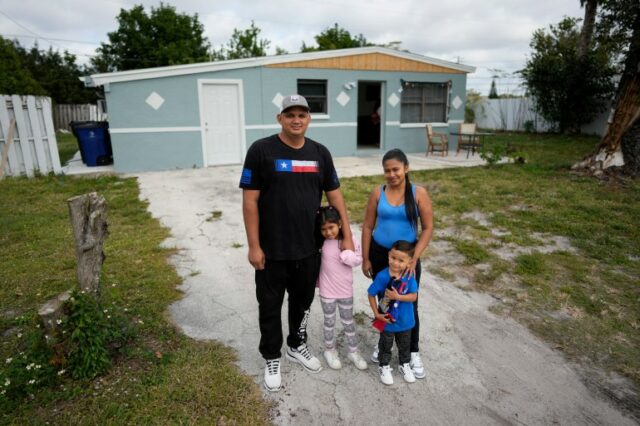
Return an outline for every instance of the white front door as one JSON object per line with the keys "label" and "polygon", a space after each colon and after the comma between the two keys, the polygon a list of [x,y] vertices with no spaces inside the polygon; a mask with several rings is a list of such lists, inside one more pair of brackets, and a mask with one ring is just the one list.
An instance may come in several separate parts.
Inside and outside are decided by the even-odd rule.
{"label": "white front door", "polygon": [[211,82],[202,82],[200,94],[202,111],[201,115],[205,146],[204,151],[206,158],[206,166],[216,165],[241,164],[242,160],[243,144],[243,117],[241,101],[241,89],[239,83]]}

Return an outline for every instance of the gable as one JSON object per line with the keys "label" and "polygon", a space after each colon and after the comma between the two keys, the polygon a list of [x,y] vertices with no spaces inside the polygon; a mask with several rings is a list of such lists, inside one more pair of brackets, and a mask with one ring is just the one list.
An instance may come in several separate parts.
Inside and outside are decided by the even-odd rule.
{"label": "gable", "polygon": [[381,71],[394,71],[415,72],[464,74],[464,71],[433,64],[408,59],[380,53],[371,53],[367,54],[353,55],[295,61],[280,63],[269,64],[265,67],[274,68],[312,68],[329,69],[352,70]]}

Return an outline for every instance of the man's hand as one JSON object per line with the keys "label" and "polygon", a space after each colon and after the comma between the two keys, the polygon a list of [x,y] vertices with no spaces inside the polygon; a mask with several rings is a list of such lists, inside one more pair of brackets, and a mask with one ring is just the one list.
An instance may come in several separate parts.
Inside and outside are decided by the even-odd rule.
{"label": "man's hand", "polygon": [[257,270],[263,270],[265,266],[265,256],[260,246],[256,248],[250,248],[248,254],[248,259],[251,265]]}

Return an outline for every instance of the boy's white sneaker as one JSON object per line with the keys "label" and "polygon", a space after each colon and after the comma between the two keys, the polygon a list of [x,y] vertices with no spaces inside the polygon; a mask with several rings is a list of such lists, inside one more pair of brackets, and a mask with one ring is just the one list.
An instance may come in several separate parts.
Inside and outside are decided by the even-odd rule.
{"label": "boy's white sneaker", "polygon": [[410,363],[406,363],[399,366],[399,370],[403,375],[404,380],[408,383],[414,383],[416,380],[412,369]]}
{"label": "boy's white sneaker", "polygon": [[388,385],[393,385],[393,378],[391,374],[392,368],[388,365],[384,365],[386,366],[380,366],[379,369],[380,379],[383,384]]}
{"label": "boy's white sneaker", "polygon": [[279,391],[281,387],[280,359],[273,359],[269,360],[266,360],[266,364],[264,374],[264,386],[267,391],[274,392]]}
{"label": "boy's white sneaker", "polygon": [[420,379],[425,378],[426,374],[425,373],[424,366],[420,356],[419,352],[411,352],[411,360],[410,364],[415,378]]}
{"label": "boy's white sneaker", "polygon": [[317,373],[322,370],[322,366],[319,360],[314,356],[310,352],[306,344],[304,343],[297,348],[289,347],[286,352],[286,357],[290,360],[296,362],[300,364],[309,372],[313,373]]}
{"label": "boy's white sneaker", "polygon": [[378,345],[375,345],[374,350],[370,358],[372,362],[377,363],[379,362],[378,357],[379,352],[379,348]]}
{"label": "boy's white sneaker", "polygon": [[364,370],[368,367],[366,362],[362,357],[359,352],[349,352],[347,356],[359,370]]}
{"label": "boy's white sneaker", "polygon": [[342,367],[337,351],[334,349],[330,349],[332,350],[325,350],[323,355],[329,367],[335,370],[341,369]]}

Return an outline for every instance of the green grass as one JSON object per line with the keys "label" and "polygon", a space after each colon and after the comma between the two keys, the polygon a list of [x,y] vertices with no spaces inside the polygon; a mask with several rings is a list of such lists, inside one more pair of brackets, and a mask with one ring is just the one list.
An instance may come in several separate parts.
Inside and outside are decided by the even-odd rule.
{"label": "green grass", "polygon": [[75,137],[70,133],[57,132],[56,137],[60,159],[61,164],[64,166],[74,155],[78,150],[78,143]]}
{"label": "green grass", "polygon": [[[166,319],[166,307],[181,296],[176,287],[181,281],[166,259],[173,251],[159,247],[168,234],[149,214],[139,197],[136,180],[111,177],[84,179],[45,176],[33,179],[9,178],[0,182],[0,305],[0,361],[15,355],[17,344],[15,317],[33,312],[42,302],[75,285],[75,257],[66,201],[70,197],[95,190],[107,198],[110,233],[104,248],[107,258],[103,268],[104,300],[126,308],[136,325],[137,337],[121,354],[107,375],[91,381],[64,380],[53,388],[42,388],[26,399],[15,402],[0,401],[0,424],[211,424],[228,422],[266,424],[270,407],[253,381],[239,372],[233,351],[218,344],[196,342],[179,334]],[[454,226],[464,231],[465,239],[450,239],[467,261],[462,267],[472,271],[472,288],[502,296],[504,315],[510,314],[571,357],[623,373],[640,384],[640,226],[640,184],[636,182],[614,185],[572,174],[568,167],[593,149],[595,138],[571,138],[562,136],[498,134],[493,142],[508,142],[526,154],[528,164],[412,172],[412,180],[427,187],[434,202],[436,228]],[[352,221],[361,222],[369,192],[383,180],[381,176],[342,179],[343,189]],[[542,253],[534,248],[540,243],[536,233],[566,236],[577,251]],[[488,229],[461,215],[474,211],[485,213],[493,225],[508,234],[494,237]],[[506,243],[528,248],[526,253],[509,260],[500,259],[493,251]],[[76,151],[76,142],[70,134],[57,137],[61,153],[67,145],[68,158]],[[456,282],[451,268],[441,269],[443,277]]]}
{"label": "green grass", "polygon": [[93,191],[105,196],[108,208],[109,236],[103,249],[107,257],[102,271],[103,303],[126,308],[137,337],[122,351],[109,374],[92,381],[76,381],[66,378],[54,387],[40,389],[24,400],[10,401],[0,397],[0,424],[181,424],[214,424],[224,418],[243,424],[267,424],[269,407],[253,380],[238,371],[234,351],[219,344],[196,342],[177,333],[167,319],[167,306],[182,296],[176,289],[181,280],[166,259],[174,252],[159,245],[169,234],[147,211],[146,203],[140,201],[136,180],[107,177],[88,179],[46,176],[32,179],[10,178],[0,181],[0,192],[4,196],[0,208],[0,334],[0,360],[16,356],[19,345],[18,333],[27,331],[15,321],[20,315],[32,315],[40,304],[75,285],[75,254],[66,201],[70,197]]}
{"label": "green grass", "polygon": [[[507,305],[497,311],[507,312],[577,360],[587,360],[603,367],[623,373],[640,385],[640,237],[640,182],[607,183],[573,174],[569,167],[591,152],[597,143],[597,138],[550,135],[505,134],[493,136],[489,143],[508,143],[524,153],[528,163],[521,165],[509,164],[483,167],[411,172],[411,180],[429,189],[434,207],[435,229],[454,226],[467,238],[458,240],[447,237],[466,260],[464,266],[474,278],[472,287],[501,297]],[[381,176],[343,179],[343,189],[352,222],[362,222],[368,192],[383,181]],[[565,236],[576,251],[543,253],[534,249],[541,244],[539,235]],[[475,221],[460,216],[475,211],[485,214],[494,227],[508,234],[495,237]],[[492,251],[507,243],[529,249],[510,260],[499,259]]]}

